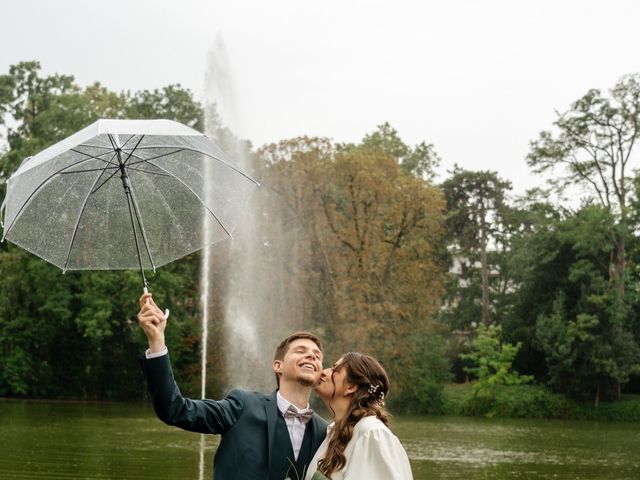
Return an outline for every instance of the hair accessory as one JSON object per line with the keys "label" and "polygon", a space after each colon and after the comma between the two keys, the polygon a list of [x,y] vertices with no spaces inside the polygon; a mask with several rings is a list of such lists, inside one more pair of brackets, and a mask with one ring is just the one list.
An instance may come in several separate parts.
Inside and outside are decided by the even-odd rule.
{"label": "hair accessory", "polygon": [[[384,399],[385,397],[385,393],[380,389],[381,385],[379,384],[374,385],[370,384],[368,388],[368,391],[369,395],[375,398],[374,403],[381,407],[385,405]],[[380,392],[378,393],[379,388]]]}

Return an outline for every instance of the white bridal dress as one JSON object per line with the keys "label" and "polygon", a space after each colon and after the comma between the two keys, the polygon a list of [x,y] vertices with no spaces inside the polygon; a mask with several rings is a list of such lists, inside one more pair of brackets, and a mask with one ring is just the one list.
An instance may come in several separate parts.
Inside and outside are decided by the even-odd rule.
{"label": "white bridal dress", "polygon": [[[346,464],[340,471],[332,473],[331,480],[412,480],[412,473],[407,455],[398,438],[375,416],[369,416],[363,418],[356,423],[352,437],[345,449]],[[327,449],[329,436],[334,424],[328,426],[326,438],[320,446],[309,465],[305,480],[315,480],[324,478],[318,471],[316,475],[318,460],[324,457]]]}

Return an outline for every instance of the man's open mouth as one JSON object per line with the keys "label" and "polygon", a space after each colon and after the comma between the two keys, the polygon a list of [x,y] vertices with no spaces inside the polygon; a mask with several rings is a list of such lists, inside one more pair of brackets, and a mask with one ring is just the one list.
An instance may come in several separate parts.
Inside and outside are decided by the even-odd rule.
{"label": "man's open mouth", "polygon": [[316,372],[316,366],[311,363],[309,363],[305,362],[298,365],[303,369],[306,369],[312,372]]}

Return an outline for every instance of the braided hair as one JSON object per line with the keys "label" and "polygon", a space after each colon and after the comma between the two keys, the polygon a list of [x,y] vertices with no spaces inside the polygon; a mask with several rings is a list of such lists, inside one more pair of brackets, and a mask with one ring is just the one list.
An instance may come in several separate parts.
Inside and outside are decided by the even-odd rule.
{"label": "braided hair", "polygon": [[[356,352],[349,352],[343,355],[342,360],[332,374],[332,381],[334,373],[342,368],[346,368],[346,380],[351,384],[357,386],[357,390],[352,394],[351,401],[346,415],[335,424],[330,434],[328,446],[325,456],[318,461],[318,470],[329,478],[333,473],[342,469],[346,465],[345,449],[352,437],[355,425],[361,419],[367,416],[375,416],[387,426],[390,416],[384,407],[384,400],[389,390],[389,379],[383,367],[373,357]],[[335,386],[332,399],[335,397]]]}

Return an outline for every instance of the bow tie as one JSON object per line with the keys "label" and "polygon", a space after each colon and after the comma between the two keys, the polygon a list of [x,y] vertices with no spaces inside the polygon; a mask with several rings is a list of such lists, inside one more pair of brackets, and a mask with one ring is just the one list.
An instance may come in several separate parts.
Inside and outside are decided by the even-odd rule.
{"label": "bow tie", "polygon": [[298,418],[301,423],[305,424],[312,418],[313,414],[313,409],[307,409],[299,411],[292,405],[290,405],[287,410],[284,414],[284,418]]}

